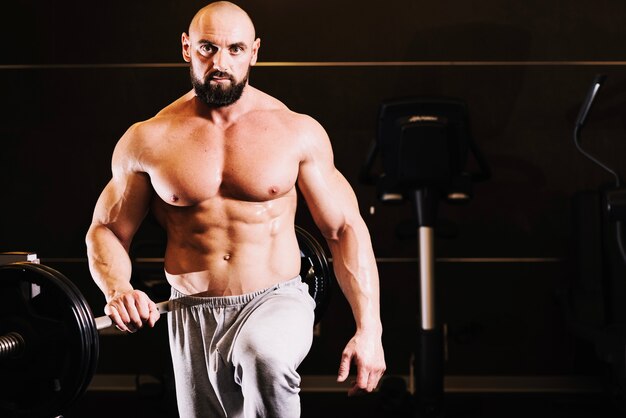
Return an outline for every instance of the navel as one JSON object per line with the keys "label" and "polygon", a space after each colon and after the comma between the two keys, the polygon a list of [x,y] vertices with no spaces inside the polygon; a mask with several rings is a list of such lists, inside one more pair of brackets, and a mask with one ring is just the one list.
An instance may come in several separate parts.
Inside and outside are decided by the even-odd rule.
{"label": "navel", "polygon": [[224,255],[223,258],[226,261],[230,260],[231,256],[231,254],[228,254],[228,253]]}

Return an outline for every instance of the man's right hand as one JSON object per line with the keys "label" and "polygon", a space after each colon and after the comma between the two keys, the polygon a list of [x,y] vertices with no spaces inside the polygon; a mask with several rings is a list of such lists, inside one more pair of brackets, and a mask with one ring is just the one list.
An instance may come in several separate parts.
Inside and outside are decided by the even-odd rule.
{"label": "man's right hand", "polygon": [[133,289],[115,295],[110,299],[104,309],[105,314],[110,317],[114,324],[119,330],[132,333],[143,327],[147,323],[149,327],[153,327],[159,318],[160,314],[155,303],[143,292],[139,290]]}

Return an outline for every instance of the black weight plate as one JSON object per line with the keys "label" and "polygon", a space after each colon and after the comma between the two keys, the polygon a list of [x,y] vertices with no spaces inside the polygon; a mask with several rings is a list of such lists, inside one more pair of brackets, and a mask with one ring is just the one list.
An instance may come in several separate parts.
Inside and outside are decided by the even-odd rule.
{"label": "black weight plate", "polygon": [[302,228],[296,225],[295,230],[301,254],[301,270],[300,274],[303,281],[307,283],[309,287],[309,292],[316,302],[315,315],[315,324],[320,321],[326,309],[330,299],[331,291],[331,284],[333,280],[333,275],[332,270],[329,266],[323,247],[312,235]]}
{"label": "black weight plate", "polygon": [[75,304],[76,312],[80,321],[82,332],[81,332],[83,347],[82,351],[83,355],[82,362],[79,366],[79,371],[83,374],[78,377],[77,381],[82,381],[81,385],[76,387],[74,398],[67,404],[70,405],[80,396],[85,392],[96,370],[99,356],[99,335],[95,323],[95,319],[92,311],[86,300],[78,288],[64,275],[48,266],[42,265],[38,266],[46,270],[61,283],[63,284],[69,296],[71,292]]}
{"label": "black weight plate", "polygon": [[[6,303],[0,304],[0,335],[13,331],[20,333],[25,341],[25,351],[19,358],[0,359],[0,417],[49,417],[59,415],[83,393],[93,375],[98,353],[98,338],[92,313],[76,286],[63,275],[49,267],[30,263],[17,263],[0,266],[0,293]],[[34,285],[39,288],[37,292],[30,294]]]}

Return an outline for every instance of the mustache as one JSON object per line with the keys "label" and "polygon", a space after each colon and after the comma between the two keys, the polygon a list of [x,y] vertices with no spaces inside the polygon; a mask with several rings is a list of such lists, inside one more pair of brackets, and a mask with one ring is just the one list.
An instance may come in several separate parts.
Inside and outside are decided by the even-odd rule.
{"label": "mustache", "polygon": [[234,79],[232,75],[226,72],[216,71],[208,76],[206,80],[210,80],[217,77],[218,78],[225,78],[231,81],[234,81]]}

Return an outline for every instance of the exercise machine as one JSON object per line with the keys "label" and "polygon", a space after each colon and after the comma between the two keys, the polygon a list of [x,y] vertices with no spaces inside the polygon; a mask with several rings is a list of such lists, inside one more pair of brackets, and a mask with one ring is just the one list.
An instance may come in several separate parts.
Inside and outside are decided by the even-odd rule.
{"label": "exercise machine", "polygon": [[[412,202],[415,211],[419,256],[419,312],[413,363],[416,413],[420,416],[440,416],[443,407],[444,339],[442,323],[438,317],[435,293],[436,283],[434,245],[438,206],[440,201],[455,204],[468,202],[473,196],[472,183],[490,178],[490,169],[473,139],[470,132],[467,106],[462,100],[450,98],[408,98],[383,102],[380,108],[377,134],[361,172],[361,181],[368,184],[376,184],[378,198],[384,203]],[[470,152],[477,163],[478,171],[470,173],[467,169]],[[375,162],[379,155],[383,173],[373,174]]]}
{"label": "exercise machine", "polygon": [[611,175],[615,181],[602,185],[596,190],[578,192],[573,199],[575,243],[574,255],[575,265],[575,273],[569,291],[566,306],[566,318],[574,334],[592,343],[597,357],[603,365],[606,387],[619,408],[626,412],[626,251],[625,247],[626,199],[626,189],[618,172],[582,147],[581,132],[587,121],[593,104],[606,79],[605,75],[597,75],[592,82],[578,115],[574,129],[574,144],[580,153]]}

